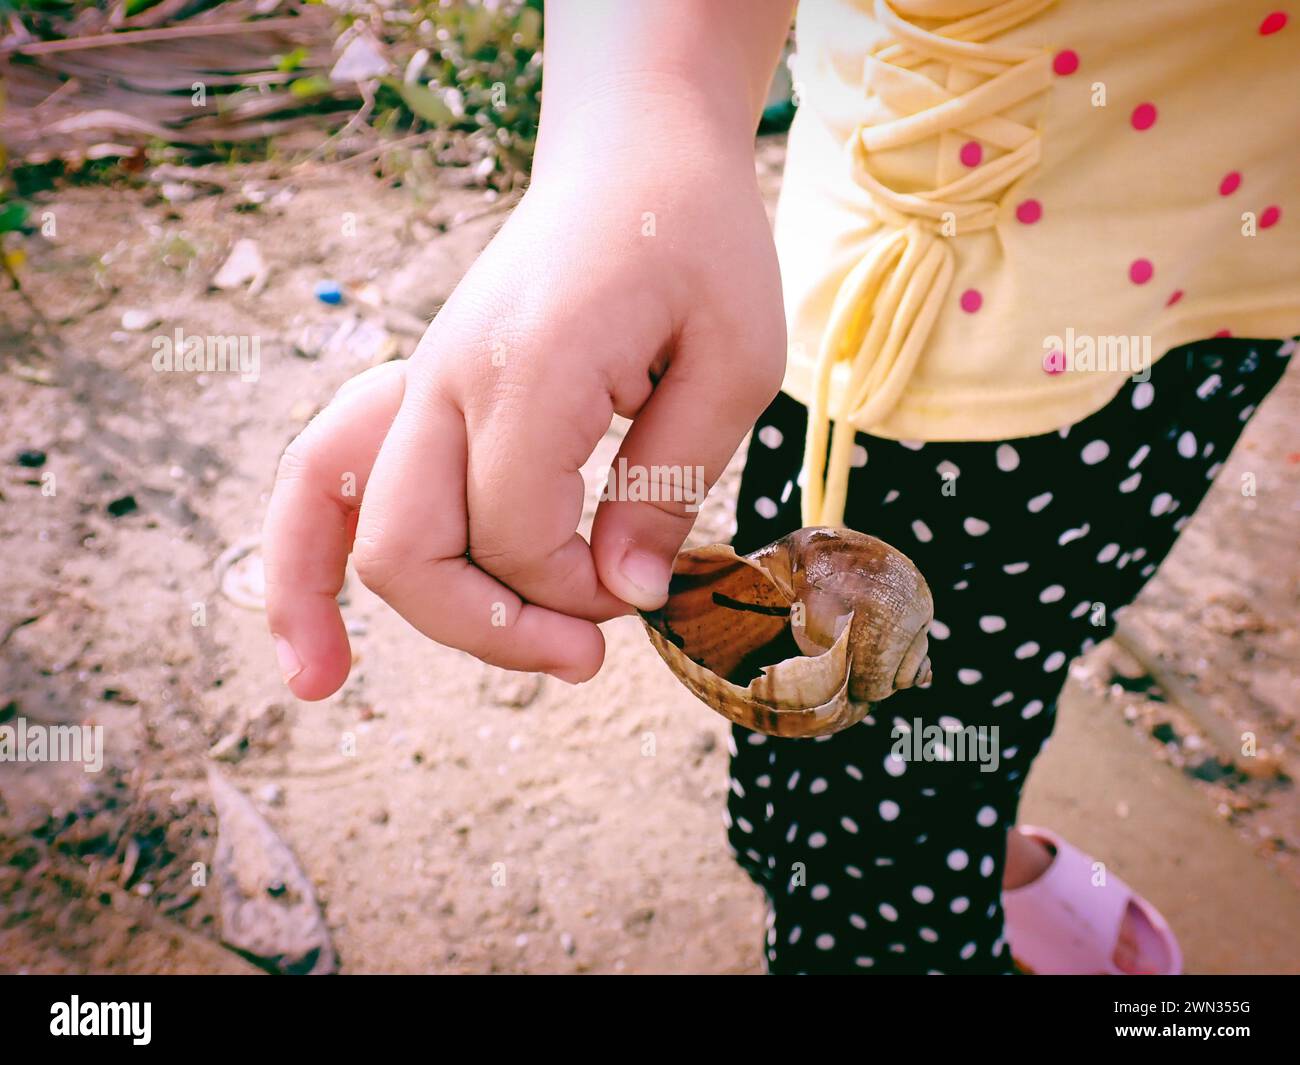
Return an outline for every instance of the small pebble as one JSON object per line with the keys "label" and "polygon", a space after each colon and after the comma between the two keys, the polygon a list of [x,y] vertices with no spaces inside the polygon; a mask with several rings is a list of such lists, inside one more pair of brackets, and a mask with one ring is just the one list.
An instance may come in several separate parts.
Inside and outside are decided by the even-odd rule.
{"label": "small pebble", "polygon": [[111,501],[107,506],[106,509],[109,514],[114,517],[121,517],[132,513],[138,510],[138,504],[133,495],[127,495]]}
{"label": "small pebble", "polygon": [[18,452],[15,458],[15,462],[20,466],[28,468],[38,468],[44,465],[47,459],[46,452],[36,449],[25,449]]}
{"label": "small pebble", "polygon": [[157,313],[144,309],[128,309],[122,313],[121,322],[124,329],[134,332],[143,331],[158,323],[159,319]]}
{"label": "small pebble", "polygon": [[571,956],[576,952],[576,944],[573,936],[567,932],[563,932],[560,937],[560,944],[565,953]]}
{"label": "small pebble", "polygon": [[300,399],[294,403],[290,411],[290,419],[296,422],[305,423],[310,419],[315,411],[316,407],[313,401],[308,399]]}
{"label": "small pebble", "polygon": [[191,201],[197,197],[198,191],[194,186],[182,183],[163,183],[160,188],[161,194],[169,203],[183,203]]}

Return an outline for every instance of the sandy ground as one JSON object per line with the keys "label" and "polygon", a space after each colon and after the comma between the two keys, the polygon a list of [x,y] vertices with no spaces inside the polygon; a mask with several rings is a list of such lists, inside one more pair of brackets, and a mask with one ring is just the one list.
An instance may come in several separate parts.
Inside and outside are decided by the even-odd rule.
{"label": "sandy ground", "polygon": [[[279,452],[342,381],[388,353],[380,329],[404,355],[510,206],[452,186],[425,200],[336,165],[291,173],[220,171],[225,190],[171,205],[151,189],[70,188],[47,194],[37,208],[57,218],[57,234],[28,240],[27,301],[0,292],[3,596],[0,606],[0,722],[102,723],[108,744],[106,769],[91,775],[72,765],[0,765],[0,971],[258,971],[223,946],[215,890],[193,885],[194,863],[210,863],[217,824],[204,773],[214,763],[259,804],[313,881],[344,972],[761,972],[762,899],[728,857],[724,837],[726,727],[673,680],[632,618],[607,624],[608,666],[581,688],[501,673],[420,638],[351,577],[343,597],[358,662],[343,692],[320,704],[298,704],[280,685],[262,615],[219,594],[213,563],[257,530]],[[1124,621],[1125,653],[1106,645],[1075,667],[1061,731],[1031,780],[1026,812],[1107,858],[1171,914],[1197,970],[1286,969],[1300,953],[1300,811],[1290,779],[1297,768],[1296,516],[1300,477],[1293,427],[1300,386],[1294,372],[1262,410],[1168,564]],[[187,334],[256,335],[261,341],[261,377],[154,373],[150,339],[180,326]],[[269,272],[258,294],[209,288],[234,241],[257,240]],[[731,533],[737,470],[733,468],[703,510],[692,542],[724,541]],[[354,319],[368,331],[308,359],[294,350]],[[759,176],[774,197],[784,145],[774,138],[760,144]],[[1246,901],[1257,914],[1269,945],[1223,929]],[[589,505],[620,435],[614,427],[589,467]],[[350,292],[340,308],[314,300],[313,285],[331,277]],[[1257,732],[1264,759],[1233,761],[1243,730]],[[1242,470],[1258,474],[1258,496],[1237,492]],[[39,468],[14,462],[24,448],[47,453]],[[149,325],[124,328],[128,310]]]}

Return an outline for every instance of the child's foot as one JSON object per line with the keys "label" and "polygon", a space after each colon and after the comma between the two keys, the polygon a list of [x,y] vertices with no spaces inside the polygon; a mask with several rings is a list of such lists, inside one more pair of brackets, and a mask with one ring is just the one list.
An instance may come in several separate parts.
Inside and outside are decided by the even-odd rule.
{"label": "child's foot", "polygon": [[[1166,972],[1169,962],[1169,950],[1164,938],[1135,899],[1129,898],[1111,956],[1114,966],[1125,974],[1136,975]],[[1038,880],[1051,867],[1057,851],[1045,840],[1013,828],[1007,839],[1007,858],[1003,880],[1004,891],[1022,888]]]}

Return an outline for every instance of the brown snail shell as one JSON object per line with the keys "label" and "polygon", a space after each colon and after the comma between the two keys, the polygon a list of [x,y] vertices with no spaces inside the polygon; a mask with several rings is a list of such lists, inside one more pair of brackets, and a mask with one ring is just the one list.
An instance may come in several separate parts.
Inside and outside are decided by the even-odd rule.
{"label": "brown snail shell", "polygon": [[834,733],[868,717],[873,704],[902,689],[930,682],[927,633],[933,618],[933,599],[925,580],[910,559],[883,541],[849,529],[803,528],[745,557],[724,545],[712,545],[678,554],[666,606],[642,616],[652,643],[682,683],[708,705],[732,721],[759,732],[782,737],[809,737]]}

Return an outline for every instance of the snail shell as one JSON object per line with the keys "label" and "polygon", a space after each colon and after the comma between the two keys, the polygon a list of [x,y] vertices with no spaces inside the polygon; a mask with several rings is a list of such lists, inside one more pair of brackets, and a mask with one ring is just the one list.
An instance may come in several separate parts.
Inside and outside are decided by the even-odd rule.
{"label": "snail shell", "polygon": [[927,633],[933,618],[933,599],[924,578],[909,558],[879,539],[847,529],[803,528],[745,557],[726,545],[712,545],[678,554],[666,606],[642,616],[653,645],[682,683],[710,707],[737,724],[774,736],[807,737],[830,734],[863,720],[876,703],[897,691],[930,682]]}

